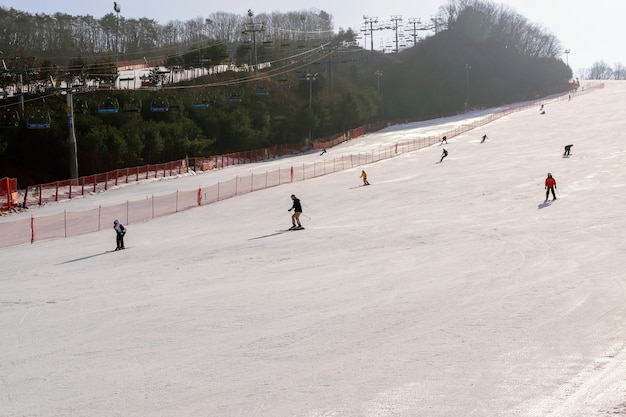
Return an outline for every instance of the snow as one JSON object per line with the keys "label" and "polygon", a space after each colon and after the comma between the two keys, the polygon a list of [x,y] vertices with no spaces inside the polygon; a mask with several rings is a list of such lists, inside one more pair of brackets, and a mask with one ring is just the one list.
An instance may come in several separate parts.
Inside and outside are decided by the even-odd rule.
{"label": "snow", "polygon": [[[0,250],[0,416],[294,416],[317,417],[462,416],[595,416],[626,415],[626,257],[624,251],[626,164],[626,82],[607,82],[605,88],[547,104],[545,116],[536,108],[512,114],[480,128],[447,140],[449,156],[440,164],[440,144],[362,167],[252,193],[128,227],[125,252],[104,253],[116,244],[113,230]],[[81,210],[177,189],[187,190],[233,177],[373,149],[395,142],[445,131],[464,119],[452,118],[391,128],[332,148],[323,157],[316,153],[170,180],[137,184],[19,214],[14,217],[47,215],[62,210]],[[278,232],[290,226],[291,193],[302,199],[304,231]],[[559,200],[545,206],[543,182],[548,171],[557,179]],[[360,187],[360,169],[365,168],[372,186]],[[574,143],[570,158],[562,158],[564,144]]]}

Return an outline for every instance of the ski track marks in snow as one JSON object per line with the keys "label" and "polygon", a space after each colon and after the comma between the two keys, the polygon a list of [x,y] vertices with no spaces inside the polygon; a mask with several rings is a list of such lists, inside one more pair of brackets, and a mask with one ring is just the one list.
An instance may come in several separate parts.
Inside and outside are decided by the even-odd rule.
{"label": "ski track marks in snow", "polygon": [[621,416],[626,415],[626,343],[622,342],[612,347],[604,354],[566,383],[561,385],[551,394],[537,401],[524,403],[517,407],[511,415],[527,417],[570,417],[579,416],[583,417],[604,416]]}

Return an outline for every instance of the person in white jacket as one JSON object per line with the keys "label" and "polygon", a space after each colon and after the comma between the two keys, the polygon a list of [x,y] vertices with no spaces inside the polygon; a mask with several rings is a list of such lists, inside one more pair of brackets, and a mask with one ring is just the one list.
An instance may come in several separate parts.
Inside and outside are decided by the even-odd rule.
{"label": "person in white jacket", "polygon": [[118,220],[114,220],[114,229],[116,233],[116,247],[115,251],[125,249],[124,242],[124,236],[127,230],[125,226]]}

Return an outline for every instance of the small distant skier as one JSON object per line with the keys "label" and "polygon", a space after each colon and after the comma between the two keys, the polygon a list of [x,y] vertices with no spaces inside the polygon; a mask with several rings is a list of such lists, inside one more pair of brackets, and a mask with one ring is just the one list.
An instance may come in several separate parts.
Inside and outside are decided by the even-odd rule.
{"label": "small distant skier", "polygon": [[127,230],[122,223],[121,224],[119,220],[114,220],[114,229],[116,233],[116,247],[115,251],[121,250],[125,249],[124,242],[124,236]]}
{"label": "small distant skier", "polygon": [[557,188],[556,181],[553,177],[551,173],[548,173],[545,181],[545,185],[546,195],[545,200],[547,203],[549,196],[549,194],[552,193],[553,199],[553,201],[557,199],[555,193],[555,189]]}
{"label": "small distant skier", "polygon": [[444,135],[441,141],[441,145],[445,144],[443,143],[448,144],[447,140],[447,136]]}
{"label": "small distant skier", "polygon": [[321,152],[319,156],[321,156],[325,154],[326,152],[327,154],[327,150],[324,148],[322,152]]}
{"label": "small distant skier", "polygon": [[367,174],[363,169],[362,172],[360,176],[363,180],[363,185],[370,185],[367,179]]}
{"label": "small distant skier", "polygon": [[573,147],[573,144],[569,144],[564,147],[564,152],[563,156],[570,156],[570,152],[572,147]]}
{"label": "small distant skier", "polygon": [[481,142],[482,143],[483,143],[487,140],[485,139],[488,139],[487,135],[485,135],[487,134],[483,135]]}
{"label": "small distant skier", "polygon": [[542,104],[541,103],[540,112],[544,110],[544,105]]}
{"label": "small distant skier", "polygon": [[290,211],[295,210],[291,217],[292,222],[292,226],[289,230],[303,229],[299,218],[302,213],[302,208],[300,200],[296,196],[292,194],[291,197],[293,203],[292,207],[287,211],[292,212]]}
{"label": "small distant skier", "polygon": [[447,157],[448,153],[448,151],[444,148],[441,156],[440,163],[442,162],[445,157]]}

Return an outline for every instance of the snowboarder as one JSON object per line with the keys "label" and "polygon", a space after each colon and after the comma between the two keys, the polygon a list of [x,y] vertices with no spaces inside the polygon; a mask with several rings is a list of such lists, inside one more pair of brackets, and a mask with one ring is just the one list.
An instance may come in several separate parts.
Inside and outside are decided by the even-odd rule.
{"label": "snowboarder", "polygon": [[553,197],[553,201],[557,199],[555,193],[555,189],[557,188],[556,181],[553,177],[551,173],[548,173],[545,182],[546,197],[545,199],[546,203],[548,201],[549,193],[551,192]]}
{"label": "snowboarder", "polygon": [[290,211],[295,210],[291,217],[292,223],[292,227],[288,230],[303,229],[299,218],[302,213],[302,208],[300,200],[296,196],[292,194],[291,197],[293,203],[292,207],[287,211],[292,212]]}
{"label": "snowboarder", "polygon": [[444,158],[448,155],[448,151],[444,148],[441,156],[440,163],[442,162]]}
{"label": "snowboarder", "polygon": [[487,140],[485,139],[488,139],[487,135],[485,135],[487,134],[483,135],[481,142],[482,143],[483,143]]}
{"label": "snowboarder", "polygon": [[324,147],[322,152],[321,152],[319,156],[321,156],[325,154],[326,152],[327,154],[327,151]]}
{"label": "snowboarder", "polygon": [[363,180],[364,185],[370,185],[367,179],[367,175],[365,171],[363,169],[362,172],[360,176]]}
{"label": "snowboarder", "polygon": [[564,147],[564,152],[563,156],[569,156],[570,154],[571,149],[573,146],[573,144],[569,144]]}
{"label": "snowboarder", "polygon": [[114,220],[114,229],[116,233],[116,247],[115,251],[125,249],[124,242],[124,236],[127,230],[123,224],[118,220]]}
{"label": "snowboarder", "polygon": [[444,135],[441,141],[441,145],[445,143],[446,144],[448,144],[447,140],[447,136]]}

